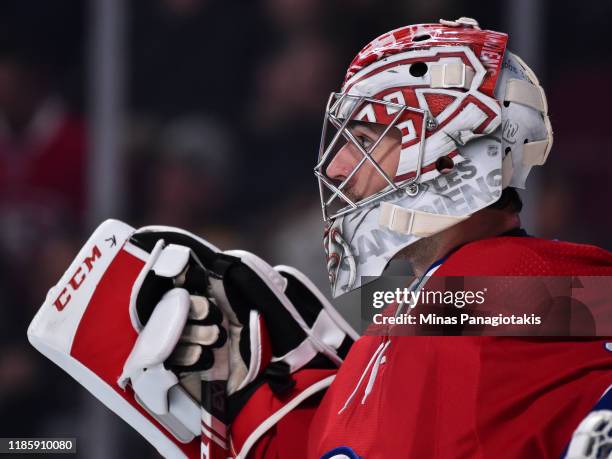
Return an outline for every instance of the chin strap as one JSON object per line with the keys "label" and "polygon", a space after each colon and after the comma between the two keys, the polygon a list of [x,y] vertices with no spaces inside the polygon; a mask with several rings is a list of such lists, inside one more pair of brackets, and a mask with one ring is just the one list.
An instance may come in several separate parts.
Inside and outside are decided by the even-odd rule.
{"label": "chin strap", "polygon": [[399,233],[418,236],[419,237],[428,237],[454,225],[468,218],[470,216],[460,216],[442,215],[436,214],[404,208],[400,206],[386,202],[382,202],[380,208],[379,225]]}

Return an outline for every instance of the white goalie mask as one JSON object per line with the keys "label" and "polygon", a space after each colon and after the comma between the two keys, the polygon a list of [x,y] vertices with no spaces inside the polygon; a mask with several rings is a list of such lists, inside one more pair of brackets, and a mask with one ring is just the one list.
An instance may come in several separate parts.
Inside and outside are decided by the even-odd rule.
{"label": "white goalie mask", "polygon": [[498,32],[481,30],[473,19],[463,18],[453,21],[407,26],[382,35],[366,46],[351,63],[340,92],[331,94],[327,105],[319,155],[315,170],[319,185],[323,216],[326,223],[324,242],[333,297],[362,286],[363,276],[378,277],[397,252],[420,239],[434,235],[466,219],[475,212],[496,202],[506,186],[522,188],[532,166],[544,163],[552,145],[552,136],[544,93],[532,71],[516,56],[506,50],[507,35]]}

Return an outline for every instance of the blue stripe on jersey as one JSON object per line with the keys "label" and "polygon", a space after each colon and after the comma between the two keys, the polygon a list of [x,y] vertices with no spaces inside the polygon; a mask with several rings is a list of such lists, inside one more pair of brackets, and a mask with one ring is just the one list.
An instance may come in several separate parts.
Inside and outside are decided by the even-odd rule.
{"label": "blue stripe on jersey", "polygon": [[611,385],[593,408],[591,411],[604,410],[611,410],[612,412],[612,385]]}
{"label": "blue stripe on jersey", "polygon": [[321,459],[362,459],[355,452],[353,449],[347,446],[341,446],[337,447],[321,456]]}

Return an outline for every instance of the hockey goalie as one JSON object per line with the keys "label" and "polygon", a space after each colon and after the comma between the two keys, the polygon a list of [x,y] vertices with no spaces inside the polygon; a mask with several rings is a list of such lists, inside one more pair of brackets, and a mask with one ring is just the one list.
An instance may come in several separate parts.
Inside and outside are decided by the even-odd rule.
{"label": "hockey goalie", "polygon": [[[31,343],[122,418],[167,457],[240,458],[367,458],[603,458],[612,455],[612,345],[603,338],[534,338],[463,336],[358,336],[308,278],[292,267],[270,265],[252,253],[238,250],[221,251],[202,238],[176,228],[153,226],[137,229],[110,219],[99,227],[49,294],[27,331]],[[415,288],[438,276],[612,276],[612,254],[594,246],[538,239],[521,230],[519,189],[524,188],[531,168],[546,163],[553,141],[544,90],[529,67],[506,47],[507,35],[483,29],[471,18],[452,21],[406,26],[378,37],[359,52],[350,65],[339,91],[330,95],[325,111],[321,147],[314,169],[319,185],[324,224],[324,248],[333,298],[362,287],[366,280],[379,277],[391,260],[402,259],[410,263]]]}

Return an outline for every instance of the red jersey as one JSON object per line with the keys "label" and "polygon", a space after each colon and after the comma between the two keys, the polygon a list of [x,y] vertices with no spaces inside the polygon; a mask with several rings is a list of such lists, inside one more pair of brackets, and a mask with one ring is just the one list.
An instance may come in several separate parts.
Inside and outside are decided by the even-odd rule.
{"label": "red jersey", "polygon": [[[251,453],[250,457],[306,458],[415,458],[419,459],[498,458],[560,458],[574,430],[612,384],[612,339],[536,338],[444,336],[364,336],[355,343],[321,402],[318,406],[302,406],[283,419],[263,437]],[[612,275],[612,254],[598,247],[524,237],[496,237],[470,243],[453,252],[434,273],[438,276],[529,276]]]}
{"label": "red jersey", "polygon": [[[317,410],[310,426],[307,458],[318,458],[337,447],[346,446],[342,454],[365,458],[559,458],[570,440],[573,431],[612,383],[612,355],[603,339],[477,337],[369,336],[360,338],[354,345]],[[612,254],[598,247],[522,237],[497,237],[467,244],[449,256],[434,275],[439,276],[498,275],[523,276],[612,275]]]}

